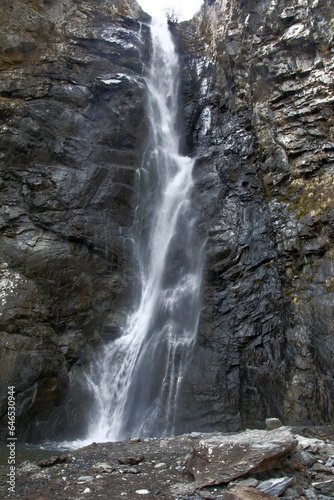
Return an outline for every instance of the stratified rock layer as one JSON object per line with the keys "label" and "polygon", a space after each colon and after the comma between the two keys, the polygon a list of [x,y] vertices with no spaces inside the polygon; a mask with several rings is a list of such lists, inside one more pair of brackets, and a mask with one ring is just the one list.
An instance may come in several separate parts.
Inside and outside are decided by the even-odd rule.
{"label": "stratified rock layer", "polygon": [[15,386],[16,400],[17,434],[24,439],[51,438],[65,431],[71,436],[83,426],[89,400],[86,380],[81,371],[99,344],[117,334],[129,306],[135,283],[130,237],[135,197],[136,172],[146,133],[144,66],[148,59],[149,37],[148,27],[135,19],[147,19],[135,2],[44,0],[12,2],[5,0],[1,3],[0,74],[0,187],[1,191],[0,278],[1,337],[0,380],[0,412],[6,430],[7,384]]}
{"label": "stratified rock layer", "polygon": [[224,483],[228,483],[251,472],[255,473],[270,469],[276,459],[293,451],[297,445],[297,441],[293,436],[290,429],[281,428],[273,431],[267,431],[255,430],[233,435],[227,435],[223,437],[220,435],[210,435],[199,442],[199,446],[194,449],[188,459],[185,466],[185,470],[194,477],[197,487],[201,487],[220,484]]}
{"label": "stratified rock layer", "polygon": [[235,430],[242,426],[263,425],[265,417],[279,417],[285,422],[327,422],[332,418],[334,397],[333,363],[334,233],[334,144],[333,31],[330,25],[334,3],[318,0],[314,2],[264,0],[253,2],[216,0],[205,2],[201,11],[192,21],[174,29],[183,64],[184,108],[188,129],[188,144],[197,156],[197,191],[193,204],[197,206],[203,237],[207,239],[202,313],[196,351],[188,379],[189,398],[184,406],[186,413],[202,428]]}
{"label": "stratified rock layer", "polygon": [[[193,202],[199,221],[199,245],[206,243],[206,258],[203,282],[203,306],[193,359],[183,380],[178,431],[193,429],[234,431],[246,426],[263,426],[267,417],[279,417],[283,423],[328,422],[333,416],[334,390],[333,371],[334,227],[334,150],[333,31],[330,27],[334,0],[260,0],[256,2],[237,0],[206,0],[200,13],[192,21],[173,27],[183,68],[183,90],[187,151],[197,156]],[[136,196],[136,174],[147,135],[144,70],[149,58],[149,28],[138,20],[148,20],[134,1],[126,0],[2,0],[1,7],[0,64],[0,334],[0,403],[1,429],[7,430],[7,384],[16,386],[17,432],[21,439],[35,440],[77,434],[83,426],[90,402],[84,373],[100,345],[118,335],[137,289],[137,276],[132,248],[132,227]]]}

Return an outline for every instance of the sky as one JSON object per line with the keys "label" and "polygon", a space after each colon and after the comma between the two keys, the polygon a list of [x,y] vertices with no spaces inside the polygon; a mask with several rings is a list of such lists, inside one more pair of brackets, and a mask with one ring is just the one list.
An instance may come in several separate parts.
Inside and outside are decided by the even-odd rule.
{"label": "sky", "polygon": [[165,18],[165,9],[169,7],[174,8],[176,12],[180,13],[180,21],[186,20],[192,18],[195,13],[199,10],[202,4],[203,0],[181,0],[177,1],[173,0],[137,0],[143,10],[149,14],[153,17],[161,17]]}

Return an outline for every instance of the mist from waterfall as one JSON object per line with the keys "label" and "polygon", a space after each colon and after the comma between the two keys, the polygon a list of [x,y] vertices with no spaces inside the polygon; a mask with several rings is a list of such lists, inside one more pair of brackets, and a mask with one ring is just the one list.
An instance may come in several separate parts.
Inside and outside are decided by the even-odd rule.
{"label": "mist from waterfall", "polygon": [[196,334],[200,308],[200,289],[202,270],[202,256],[196,233],[196,224],[191,211],[191,196],[193,185],[192,171],[194,162],[191,158],[180,155],[179,98],[179,63],[171,35],[166,24],[156,22],[151,25],[152,41],[151,66],[146,80],[148,92],[147,112],[150,124],[149,140],[138,175],[138,204],[134,229],[135,249],[140,275],[141,288],[138,303],[128,319],[120,337],[105,346],[89,377],[90,386],[94,395],[95,404],[87,441],[115,441],[134,436],[171,435],[177,431],[179,398],[182,391],[183,376],[190,358]]}

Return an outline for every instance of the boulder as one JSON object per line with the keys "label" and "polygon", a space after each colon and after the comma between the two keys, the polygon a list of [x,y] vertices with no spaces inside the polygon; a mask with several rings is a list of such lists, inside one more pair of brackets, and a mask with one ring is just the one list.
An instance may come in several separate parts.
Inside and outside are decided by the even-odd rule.
{"label": "boulder", "polygon": [[193,450],[186,462],[185,471],[194,477],[197,487],[201,487],[228,483],[233,480],[251,473],[262,472],[270,469],[278,458],[289,453],[296,448],[297,442],[292,434],[290,429],[282,428],[283,429],[270,431],[250,430],[240,434],[226,435],[227,436],[220,435],[209,437],[200,441],[199,446]]}

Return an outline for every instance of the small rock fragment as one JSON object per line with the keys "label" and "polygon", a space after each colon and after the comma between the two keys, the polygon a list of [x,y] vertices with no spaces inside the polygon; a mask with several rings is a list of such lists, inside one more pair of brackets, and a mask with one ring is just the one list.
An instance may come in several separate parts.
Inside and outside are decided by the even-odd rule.
{"label": "small rock fragment", "polygon": [[110,473],[114,471],[115,471],[115,467],[112,466],[112,465],[105,462],[101,463],[97,463],[92,466],[91,472],[94,473]]}
{"label": "small rock fragment", "polygon": [[143,461],[144,461],[144,456],[140,455],[140,456],[121,457],[118,458],[118,462],[123,465],[136,465]]}
{"label": "small rock fragment", "polygon": [[305,491],[305,496],[307,500],[317,500],[318,498],[318,497],[314,489],[315,488],[310,488],[306,490]]}
{"label": "small rock fragment", "polygon": [[39,471],[39,466],[31,462],[27,461],[20,463],[19,467],[20,472],[24,472]]}
{"label": "small rock fragment", "polygon": [[320,463],[321,462],[317,462],[315,463],[314,463],[311,469],[314,472],[320,472],[331,473],[331,467]]}
{"label": "small rock fragment", "polygon": [[149,490],[145,489],[139,489],[141,490],[136,490],[135,493],[141,495],[146,495],[150,493]]}
{"label": "small rock fragment", "polygon": [[221,500],[274,500],[278,500],[278,496],[273,496],[263,492],[255,488],[249,487],[237,487],[228,492],[224,493]]}
{"label": "small rock fragment", "polygon": [[261,482],[257,487],[259,489],[267,494],[279,496],[283,494],[286,489],[294,482],[294,478],[292,477],[281,477],[283,478],[272,479]]}
{"label": "small rock fragment", "polygon": [[322,494],[332,496],[334,493],[334,478],[329,477],[325,477],[324,480],[312,483],[312,485],[315,489],[320,490]]}
{"label": "small rock fragment", "polygon": [[166,463],[159,463],[155,465],[154,468],[157,469],[166,469],[167,467]]}
{"label": "small rock fragment", "polygon": [[300,464],[304,466],[310,467],[314,464],[316,460],[315,456],[310,453],[309,452],[302,449],[298,449],[298,446],[297,449],[295,453],[289,462],[290,466],[297,470],[300,468]]}
{"label": "small rock fragment", "polygon": [[65,463],[69,463],[73,462],[73,458],[72,457],[67,455],[63,455],[63,456],[52,457],[48,459],[38,462],[37,465],[40,467],[48,467],[53,466],[59,464]]}
{"label": "small rock fragment", "polygon": [[90,482],[94,481],[94,477],[90,476],[82,476],[78,477],[78,484],[81,483]]}
{"label": "small rock fragment", "polygon": [[272,430],[277,428],[282,427],[282,422],[277,418],[267,418],[265,421],[266,425],[266,429],[268,430]]}
{"label": "small rock fragment", "polygon": [[121,470],[121,473],[124,474],[137,474],[139,473],[138,469],[134,468],[135,467],[132,467],[128,468]]}
{"label": "small rock fragment", "polygon": [[234,481],[228,484],[228,489],[231,489],[237,487],[254,487],[254,488],[258,485],[259,481],[257,479],[249,477],[249,478],[244,479],[236,481]]}
{"label": "small rock fragment", "polygon": [[325,443],[322,441],[318,439],[313,439],[309,438],[299,435],[295,435],[295,437],[298,441],[298,448],[301,449],[306,450],[310,453],[317,453],[317,451],[322,449],[325,447]]}
{"label": "small rock fragment", "polygon": [[169,487],[170,488],[171,492],[176,495],[192,495],[196,489],[196,485],[192,483],[177,483]]}

